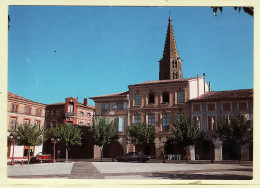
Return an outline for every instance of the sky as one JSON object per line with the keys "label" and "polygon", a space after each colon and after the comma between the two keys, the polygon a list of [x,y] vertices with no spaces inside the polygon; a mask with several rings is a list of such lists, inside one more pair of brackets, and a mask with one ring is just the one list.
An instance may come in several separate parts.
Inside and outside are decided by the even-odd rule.
{"label": "sky", "polygon": [[[211,89],[215,91],[253,88],[253,42],[254,18],[242,11],[240,13],[232,8],[225,7],[221,15],[220,11],[215,17],[210,7],[103,7],[69,6],[9,6],[9,15],[11,19],[8,35],[8,91],[29,99],[46,104],[64,102],[66,97],[76,97],[80,103],[85,98],[127,91],[129,85],[159,79],[159,61],[162,57],[168,22],[169,14],[171,17],[179,56],[183,61],[183,78],[189,78],[206,73],[206,81],[211,83]],[[89,104],[94,105],[94,101],[89,100]]]}

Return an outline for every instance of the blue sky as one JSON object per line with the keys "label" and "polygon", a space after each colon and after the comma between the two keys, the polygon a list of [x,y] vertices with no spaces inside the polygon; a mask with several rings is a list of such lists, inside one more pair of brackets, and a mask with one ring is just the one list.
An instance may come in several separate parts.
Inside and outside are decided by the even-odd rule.
{"label": "blue sky", "polygon": [[[224,8],[222,15],[214,16],[211,7],[88,7],[54,6],[9,6],[9,14],[11,18],[8,40],[8,90],[29,99],[47,104],[61,102],[67,97],[78,97],[81,103],[84,98],[120,92],[128,90],[128,85],[134,84],[146,81],[159,79],[159,61],[162,56],[168,22],[169,12],[172,18],[175,37],[179,55],[183,61],[183,76],[187,78],[206,73],[206,80],[211,82],[212,91],[253,88],[253,17],[243,12],[239,13],[232,8]],[[90,101],[90,105],[94,105],[94,101]]]}

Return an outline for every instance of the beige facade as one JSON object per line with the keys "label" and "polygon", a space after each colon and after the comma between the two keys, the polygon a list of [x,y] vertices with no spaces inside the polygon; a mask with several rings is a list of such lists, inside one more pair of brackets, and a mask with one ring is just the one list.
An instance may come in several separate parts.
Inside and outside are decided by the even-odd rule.
{"label": "beige facade", "polygon": [[[95,97],[91,97],[95,102],[95,116],[98,117],[98,116],[103,117],[108,117],[110,121],[114,121],[116,129],[118,130],[119,138],[118,143],[114,144],[114,147],[113,145],[109,145],[104,147],[104,151],[108,151],[104,153],[104,157],[113,157],[113,155],[117,155],[125,153],[129,152],[128,151],[128,150],[126,142],[126,131],[128,124],[128,108],[129,110],[128,92],[122,92],[120,93],[116,93],[114,94]],[[95,146],[94,149],[94,157],[98,159],[101,155],[100,154],[100,150],[99,148]]]}
{"label": "beige facade", "polygon": [[[157,135],[155,141],[155,151],[149,151],[151,155],[157,158],[159,158],[161,154],[161,148],[168,137],[172,136],[169,128],[169,124],[172,124],[174,120],[179,120],[183,116],[189,119],[190,115],[190,106],[187,102],[193,97],[197,96],[204,93],[209,90],[208,85],[205,81],[205,77],[191,78],[187,79],[167,80],[151,81],[133,85],[129,85],[129,120],[130,118],[129,127],[132,123],[136,123],[145,122],[154,125]],[[139,95],[141,100],[140,103],[136,104],[138,95]],[[202,87],[199,85],[202,84]]]}

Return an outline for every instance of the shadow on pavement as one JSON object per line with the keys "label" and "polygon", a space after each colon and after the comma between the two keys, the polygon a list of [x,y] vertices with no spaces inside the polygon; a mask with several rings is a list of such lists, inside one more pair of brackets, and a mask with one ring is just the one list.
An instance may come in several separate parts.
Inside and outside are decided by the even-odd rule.
{"label": "shadow on pavement", "polygon": [[149,175],[148,175],[145,177],[152,178],[168,179],[172,179],[193,180],[252,180],[252,176],[240,175],[221,174],[176,174],[158,173],[154,173]]}

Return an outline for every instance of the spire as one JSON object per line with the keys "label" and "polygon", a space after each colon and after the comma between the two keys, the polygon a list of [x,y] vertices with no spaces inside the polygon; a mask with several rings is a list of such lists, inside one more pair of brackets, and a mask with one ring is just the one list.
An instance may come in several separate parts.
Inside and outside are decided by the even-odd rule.
{"label": "spire", "polygon": [[169,21],[168,26],[166,37],[165,43],[164,47],[163,58],[176,58],[176,59],[178,58],[178,54],[177,50],[176,43],[173,31],[172,22],[172,20],[170,16],[168,20]]}
{"label": "spire", "polygon": [[169,21],[167,29],[167,31],[164,48],[163,54],[163,58],[158,62],[160,62],[159,80],[176,79],[181,79],[183,78],[182,67],[182,60],[178,57],[178,53],[176,45],[175,37],[174,36],[171,17],[169,17],[168,21]]}

